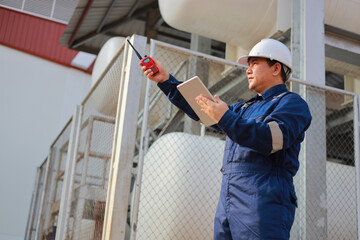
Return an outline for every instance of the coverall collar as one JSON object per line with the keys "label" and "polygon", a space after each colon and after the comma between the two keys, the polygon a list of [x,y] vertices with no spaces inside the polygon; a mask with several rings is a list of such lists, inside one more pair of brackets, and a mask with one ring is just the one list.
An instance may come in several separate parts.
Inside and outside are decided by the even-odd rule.
{"label": "coverall collar", "polygon": [[271,97],[278,93],[287,92],[287,88],[285,84],[279,84],[277,85],[276,85],[263,92],[261,95],[263,99],[266,99]]}

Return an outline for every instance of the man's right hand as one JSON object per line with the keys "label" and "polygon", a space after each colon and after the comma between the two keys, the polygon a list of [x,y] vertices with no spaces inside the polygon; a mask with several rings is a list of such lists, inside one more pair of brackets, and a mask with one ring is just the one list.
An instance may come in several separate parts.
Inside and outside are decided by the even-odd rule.
{"label": "man's right hand", "polygon": [[146,68],[140,61],[139,65],[142,66],[142,70],[147,77],[152,81],[159,83],[161,83],[169,79],[170,76],[161,62],[153,58],[152,58],[154,61],[156,65],[159,70],[154,76],[153,73],[151,70],[152,69],[146,69]]}

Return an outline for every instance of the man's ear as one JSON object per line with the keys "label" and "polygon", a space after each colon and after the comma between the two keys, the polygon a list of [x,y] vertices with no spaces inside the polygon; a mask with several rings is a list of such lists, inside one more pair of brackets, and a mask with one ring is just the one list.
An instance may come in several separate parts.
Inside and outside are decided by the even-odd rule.
{"label": "man's ear", "polygon": [[276,63],[272,66],[273,68],[273,76],[280,75],[281,75],[281,69],[282,67],[280,63],[278,62]]}

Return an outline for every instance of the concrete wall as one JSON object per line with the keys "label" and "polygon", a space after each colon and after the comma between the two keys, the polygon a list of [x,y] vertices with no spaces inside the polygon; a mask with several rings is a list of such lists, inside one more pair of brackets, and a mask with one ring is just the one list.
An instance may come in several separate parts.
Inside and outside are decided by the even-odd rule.
{"label": "concrete wall", "polygon": [[47,155],[51,144],[57,135],[74,112],[76,104],[80,104],[90,89],[91,81],[91,76],[83,72],[54,63],[4,46],[0,45],[0,168],[0,240],[19,239],[24,238],[36,171],[37,167],[43,162]]}

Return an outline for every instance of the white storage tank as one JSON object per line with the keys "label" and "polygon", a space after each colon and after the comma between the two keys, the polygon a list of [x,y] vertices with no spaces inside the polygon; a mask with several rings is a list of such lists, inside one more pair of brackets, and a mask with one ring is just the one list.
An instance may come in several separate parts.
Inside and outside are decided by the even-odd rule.
{"label": "white storage tank", "polygon": [[[209,38],[227,43],[227,58],[234,61],[241,55],[247,54],[252,47],[263,38],[268,38],[285,31],[291,28],[291,15],[292,11],[291,4],[292,1],[286,0],[221,0],[199,0],[195,1],[189,0],[159,0],[160,11],[163,18],[169,25],[177,29],[197,34]],[[324,0],[325,23],[334,27],[355,33],[360,35],[360,1],[356,0]]]}
{"label": "white storage tank", "polygon": [[213,235],[213,222],[220,191],[221,181],[222,175],[220,171],[224,148],[224,141],[214,137],[204,136],[197,136],[184,133],[171,133],[163,136],[156,141],[145,155],[142,181],[138,220],[137,239],[151,240],[168,239],[176,240],[191,239],[212,239]]}
{"label": "white storage tank", "polygon": [[196,1],[188,0],[159,0],[159,5],[162,17],[171,26],[177,29],[197,34],[226,43],[228,47],[233,46],[237,51],[234,57],[236,58],[241,55],[247,54],[250,48],[263,38],[271,36],[279,32],[283,32],[290,28],[291,24],[291,1],[287,0],[254,0],[250,1],[246,0],[200,0]]}
{"label": "white storage tank", "polygon": [[116,78],[107,75],[101,80],[100,78],[116,56],[119,50],[124,42],[125,38],[121,37],[113,37],[107,41],[101,49],[95,62],[92,74],[92,87],[100,80],[102,81],[98,88],[93,93],[91,99],[93,104],[97,111],[105,115],[111,116],[115,116],[116,112],[116,106],[118,98],[120,82],[120,76]]}

